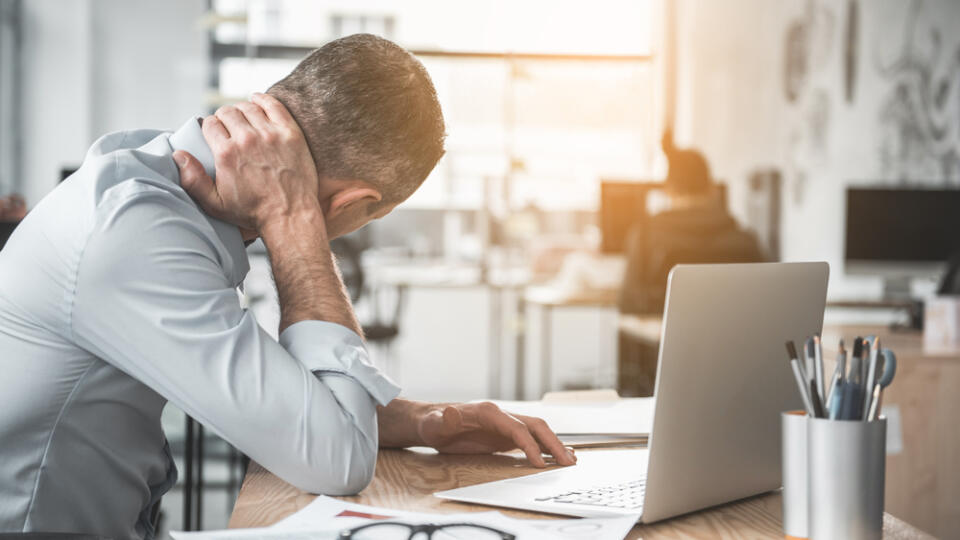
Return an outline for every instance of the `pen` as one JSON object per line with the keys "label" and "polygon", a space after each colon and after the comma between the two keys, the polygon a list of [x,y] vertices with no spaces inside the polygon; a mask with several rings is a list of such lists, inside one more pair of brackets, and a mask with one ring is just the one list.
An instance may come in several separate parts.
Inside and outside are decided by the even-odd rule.
{"label": "pen", "polygon": [[814,346],[812,338],[807,338],[804,343],[803,352],[804,350],[804,364],[805,372],[808,381],[815,382],[816,378],[816,370],[814,364]]}
{"label": "pen", "polygon": [[833,411],[832,405],[837,397],[839,388],[838,386],[842,381],[845,369],[846,361],[846,353],[842,337],[840,340],[835,369],[831,380],[827,395],[827,399],[825,405],[828,411]]}
{"label": "pen", "polygon": [[814,355],[815,377],[819,396],[823,400],[827,400],[827,394],[825,390],[825,382],[821,340],[819,335],[815,335],[813,339],[814,349]]}
{"label": "pen", "polygon": [[787,341],[786,345],[789,361],[797,383],[798,388],[806,410],[809,416],[814,417],[815,411],[810,398],[806,389],[808,383],[805,374],[799,362],[795,345],[792,341]]}
{"label": "pen", "polygon": [[867,421],[872,402],[875,394],[879,395],[879,390],[874,388],[877,371],[877,365],[879,354],[880,338],[874,338],[871,343],[869,354],[869,358],[866,365],[867,372],[864,384],[864,399],[862,407],[863,419]]}
{"label": "pen", "polygon": [[878,381],[874,386],[872,393],[868,397],[870,400],[870,404],[865,420],[868,421],[874,421],[877,416],[881,395],[882,387]]}

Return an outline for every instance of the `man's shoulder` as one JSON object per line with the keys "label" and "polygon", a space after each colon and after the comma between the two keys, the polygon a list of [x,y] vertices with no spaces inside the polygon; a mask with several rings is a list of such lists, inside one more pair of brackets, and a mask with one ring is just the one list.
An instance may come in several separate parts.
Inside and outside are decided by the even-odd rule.
{"label": "man's shoulder", "polygon": [[169,142],[170,132],[153,129],[137,129],[110,133],[99,138],[91,147],[80,169],[64,183],[73,184],[74,198],[80,196],[93,204],[92,211],[96,214],[108,213],[120,207],[144,203],[148,205],[156,203],[180,210],[192,217],[200,217],[198,207],[180,186],[178,169],[172,158],[172,149]]}
{"label": "man's shoulder", "polygon": [[103,135],[94,141],[88,151],[87,158],[105,155],[117,151],[134,149],[146,144],[157,137],[169,133],[167,131],[156,129],[132,129],[111,132]]}
{"label": "man's shoulder", "polygon": [[153,129],[136,129],[109,133],[96,140],[90,148],[79,171],[79,176],[93,177],[100,183],[118,183],[133,179],[143,178],[157,180],[164,184],[179,188],[179,172],[172,158],[173,151],[169,142],[170,132]]}

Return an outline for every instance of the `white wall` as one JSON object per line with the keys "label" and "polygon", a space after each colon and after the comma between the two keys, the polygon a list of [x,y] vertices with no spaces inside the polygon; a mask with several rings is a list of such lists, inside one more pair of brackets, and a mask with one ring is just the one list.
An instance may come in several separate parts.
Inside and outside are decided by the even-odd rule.
{"label": "white wall", "polygon": [[20,184],[30,206],[34,205],[57,184],[61,167],[79,165],[90,144],[102,134],[114,130],[146,127],[175,129],[190,115],[203,113],[208,56],[205,32],[197,23],[205,10],[205,3],[197,0],[167,0],[163,2],[144,0],[32,0],[23,4],[22,22],[23,28],[23,177]]}
{"label": "white wall", "polygon": [[[960,184],[960,10],[960,2],[945,0],[910,2],[898,0],[859,1],[858,57],[853,101],[846,101],[843,73],[848,3],[820,0],[784,2],[761,0],[677,0],[678,36],[677,134],[679,142],[702,149],[709,159],[714,176],[729,181],[731,208],[742,221],[746,218],[746,181],[752,169],[774,165],[784,172],[782,251],[784,260],[827,260],[831,265],[830,297],[880,295],[880,279],[845,276],[843,266],[844,188],[852,184]],[[786,96],[784,79],[787,32],[791,25],[803,26],[808,46],[801,48],[808,67],[792,103]],[[930,66],[934,84],[927,89],[918,73],[884,73],[881,66],[890,66],[909,49],[918,66]],[[892,107],[898,84],[905,85],[912,105],[905,109]],[[925,119],[929,117],[947,131],[941,141],[934,140]],[[935,101],[939,83],[943,81],[942,107],[921,103]],[[917,6],[919,17],[911,24],[911,6]],[[915,136],[901,137],[914,125],[919,126]],[[936,38],[940,40],[940,55],[934,55]],[[936,156],[916,150],[934,148]]]}

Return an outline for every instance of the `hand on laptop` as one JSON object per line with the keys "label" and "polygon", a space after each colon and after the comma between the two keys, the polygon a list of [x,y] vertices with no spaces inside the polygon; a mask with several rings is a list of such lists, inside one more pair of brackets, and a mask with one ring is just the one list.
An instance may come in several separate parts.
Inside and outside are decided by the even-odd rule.
{"label": "hand on laptop", "polygon": [[419,434],[424,443],[444,453],[490,453],[511,450],[517,448],[523,450],[530,462],[537,467],[546,467],[542,453],[551,454],[559,465],[572,465],[577,462],[573,450],[565,447],[543,419],[507,413],[491,402],[439,405],[423,416],[418,427]]}

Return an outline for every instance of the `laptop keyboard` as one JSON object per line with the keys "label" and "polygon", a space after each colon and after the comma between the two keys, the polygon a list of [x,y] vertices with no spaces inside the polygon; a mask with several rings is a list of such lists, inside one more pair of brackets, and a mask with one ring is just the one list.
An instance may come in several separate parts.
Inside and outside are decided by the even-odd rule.
{"label": "laptop keyboard", "polygon": [[613,485],[574,490],[559,494],[536,498],[536,501],[589,505],[625,509],[638,509],[642,508],[645,489],[646,477],[640,479]]}

